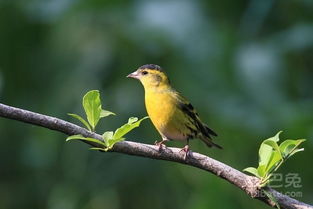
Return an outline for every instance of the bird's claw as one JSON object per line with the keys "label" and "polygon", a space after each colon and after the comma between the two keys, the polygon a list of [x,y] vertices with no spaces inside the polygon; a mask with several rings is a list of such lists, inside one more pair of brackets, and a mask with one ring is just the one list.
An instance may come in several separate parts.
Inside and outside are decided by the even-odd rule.
{"label": "bird's claw", "polygon": [[180,151],[180,152],[184,152],[184,160],[186,160],[189,155],[190,157],[191,152],[189,148],[189,145],[185,145]]}
{"label": "bird's claw", "polygon": [[155,143],[154,144],[159,147],[159,151],[161,151],[165,148],[166,150],[166,145],[162,143],[164,143],[163,139],[162,141],[157,142],[159,141],[155,141]]}

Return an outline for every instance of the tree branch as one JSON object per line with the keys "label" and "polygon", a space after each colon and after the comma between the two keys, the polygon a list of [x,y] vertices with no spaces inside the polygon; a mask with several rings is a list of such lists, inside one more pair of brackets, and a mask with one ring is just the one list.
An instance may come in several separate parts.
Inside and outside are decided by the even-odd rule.
{"label": "tree branch", "polygon": [[[127,141],[123,141],[114,145],[110,152],[115,152],[155,159],[171,161],[180,163],[195,167],[209,172],[231,183],[242,190],[248,195],[253,198],[258,199],[275,208],[274,203],[261,191],[264,189],[271,193],[275,197],[281,208],[290,209],[313,209],[313,206],[306,204],[276,191],[270,188],[265,188],[259,189],[259,179],[245,174],[223,163],[201,154],[193,152],[191,156],[184,160],[184,156],[178,148],[167,148],[160,151],[157,146],[133,142]],[[76,125],[60,119],[9,106],[0,103],[0,116],[2,117],[20,121],[40,126],[61,132],[67,135],[73,135],[80,134],[86,137],[90,137],[103,140],[101,136]],[[99,147],[99,144],[83,141],[95,147]]]}

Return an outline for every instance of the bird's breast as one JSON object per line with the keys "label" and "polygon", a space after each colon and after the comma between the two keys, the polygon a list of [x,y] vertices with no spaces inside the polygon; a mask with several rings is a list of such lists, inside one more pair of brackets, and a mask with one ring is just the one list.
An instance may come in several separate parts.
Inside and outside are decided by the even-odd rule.
{"label": "bird's breast", "polygon": [[171,120],[175,111],[175,104],[172,99],[171,96],[165,93],[146,93],[145,98],[145,103],[148,114],[153,123],[156,127],[158,130],[167,125]]}
{"label": "bird's breast", "polygon": [[161,93],[151,92],[153,93],[145,92],[145,103],[148,114],[152,122],[158,131],[170,139],[185,140],[187,137],[180,132],[179,124],[177,124],[177,113],[178,115],[177,105],[174,97],[169,93]]}

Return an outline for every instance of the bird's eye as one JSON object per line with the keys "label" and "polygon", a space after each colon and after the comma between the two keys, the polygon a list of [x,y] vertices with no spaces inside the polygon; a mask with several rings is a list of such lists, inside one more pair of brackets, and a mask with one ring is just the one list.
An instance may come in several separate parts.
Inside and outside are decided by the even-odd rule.
{"label": "bird's eye", "polygon": [[146,71],[142,71],[142,75],[147,75],[149,73]]}

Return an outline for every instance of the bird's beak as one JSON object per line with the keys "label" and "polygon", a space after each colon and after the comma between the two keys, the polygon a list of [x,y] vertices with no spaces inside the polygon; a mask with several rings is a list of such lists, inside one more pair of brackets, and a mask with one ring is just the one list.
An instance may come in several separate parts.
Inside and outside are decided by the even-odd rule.
{"label": "bird's beak", "polygon": [[136,71],[132,73],[127,76],[128,78],[132,78],[139,79],[139,73]]}

